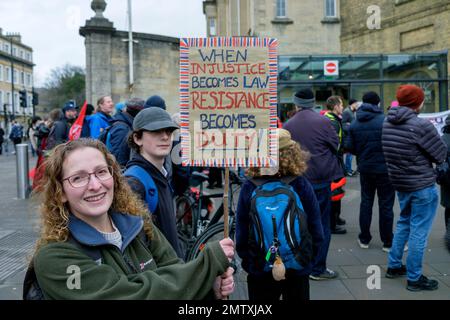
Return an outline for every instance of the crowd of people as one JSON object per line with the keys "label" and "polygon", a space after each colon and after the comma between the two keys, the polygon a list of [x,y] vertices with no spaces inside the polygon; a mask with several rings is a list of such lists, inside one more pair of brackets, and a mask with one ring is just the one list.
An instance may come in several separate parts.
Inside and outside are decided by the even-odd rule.
{"label": "crowd of people", "polygon": [[[391,107],[385,116],[377,92],[365,92],[361,102],[350,100],[347,109],[341,96],[330,96],[327,101],[327,111],[322,114],[315,110],[316,102],[312,89],[302,89],[295,93],[288,119],[279,130],[279,166],[275,168],[249,168],[245,173],[246,181],[241,188],[236,215],[236,250],[248,275],[247,282],[250,300],[278,299],[291,300],[309,300],[309,282],[339,278],[339,273],[327,267],[327,258],[332,234],[346,234],[341,201],[345,194],[346,178],[360,175],[361,195],[359,218],[360,232],[356,240],[361,249],[368,249],[372,238],[370,231],[374,198],[378,195],[380,235],[384,250],[388,253],[386,278],[407,276],[406,288],[413,291],[438,289],[438,281],[427,278],[422,271],[422,260],[438,203],[434,166],[443,163],[450,153],[450,119],[444,129],[443,139],[429,121],[418,117],[425,100],[423,90],[413,85],[402,85],[397,90],[398,105]],[[99,98],[96,108],[87,105],[80,139],[70,139],[70,129],[77,116],[77,110],[72,103],[51,112],[48,118],[33,124],[34,148],[39,156],[33,185],[36,195],[42,197],[42,231],[28,274],[35,274],[37,286],[32,287],[47,299],[223,299],[234,291],[232,263],[235,253],[235,244],[230,238],[209,243],[196,260],[184,262],[176,230],[174,199],[186,177],[171,160],[174,133],[179,127],[179,117],[168,114],[164,99],[154,95],[146,100],[135,98],[115,105],[109,95]],[[259,205],[261,190],[272,191],[277,202],[284,203],[280,195],[285,193],[289,209],[292,230],[272,216],[273,230],[265,231]],[[78,291],[66,287],[67,268],[72,265],[80,267],[82,286]],[[449,186],[441,185],[441,203],[445,208],[446,225],[450,220]],[[213,188],[222,186],[221,169],[212,168],[209,186]],[[401,211],[394,231],[394,202],[397,195]],[[299,240],[284,246],[289,231]],[[352,155],[356,157],[357,168],[352,170]],[[23,295],[29,298],[32,290],[28,286]],[[406,251],[408,255],[404,266],[401,260]]]}

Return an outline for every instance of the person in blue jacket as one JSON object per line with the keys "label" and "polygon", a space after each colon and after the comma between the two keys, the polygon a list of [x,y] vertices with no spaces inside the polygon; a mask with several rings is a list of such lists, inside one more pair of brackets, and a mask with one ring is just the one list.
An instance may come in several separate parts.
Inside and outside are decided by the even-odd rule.
{"label": "person in blue jacket", "polygon": [[109,120],[111,120],[111,116],[114,110],[114,104],[110,96],[104,96],[97,100],[97,109],[95,114],[91,116],[90,121],[90,132],[91,138],[96,139],[100,136],[101,132],[109,126]]}
{"label": "person in blue jacket", "polygon": [[257,178],[281,180],[289,178],[289,183],[298,195],[302,204],[307,217],[307,226],[312,239],[312,261],[316,260],[320,248],[324,239],[320,208],[311,183],[302,176],[307,167],[306,162],[308,158],[308,153],[302,150],[299,144],[292,140],[289,131],[279,128],[279,157],[280,161],[278,170],[270,168],[250,168],[247,174],[255,180],[247,180],[243,185],[239,197],[236,215],[236,250],[242,261],[242,267],[248,273],[247,280],[249,300],[279,300],[280,296],[285,300],[309,300],[309,276],[312,270],[312,262],[300,270],[286,269],[286,280],[276,281],[273,277],[272,272],[265,272],[260,262],[265,259],[251,243],[253,228],[250,215],[251,202],[252,194],[256,187],[254,182]]}

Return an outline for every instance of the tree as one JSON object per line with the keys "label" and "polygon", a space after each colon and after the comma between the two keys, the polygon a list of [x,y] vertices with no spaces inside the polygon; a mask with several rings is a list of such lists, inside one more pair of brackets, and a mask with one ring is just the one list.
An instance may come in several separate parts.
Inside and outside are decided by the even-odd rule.
{"label": "tree", "polygon": [[51,107],[54,108],[62,107],[67,100],[75,100],[78,106],[82,105],[85,99],[85,70],[81,67],[68,64],[51,70],[50,75],[47,79],[44,86],[48,93],[48,101]]}

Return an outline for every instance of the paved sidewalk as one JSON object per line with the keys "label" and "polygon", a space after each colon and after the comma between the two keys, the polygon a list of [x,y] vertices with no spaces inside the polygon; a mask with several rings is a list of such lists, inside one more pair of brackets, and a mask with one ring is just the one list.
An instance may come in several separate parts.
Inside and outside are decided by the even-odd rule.
{"label": "paved sidewalk", "polygon": [[[450,300],[450,253],[445,249],[443,239],[444,231],[443,210],[440,206],[435,219],[424,260],[424,274],[438,280],[440,286],[438,290],[430,292],[410,292],[405,289],[407,279],[388,279],[384,277],[387,261],[387,254],[381,250],[382,244],[379,239],[377,206],[374,211],[372,230],[373,239],[369,249],[360,249],[356,241],[359,230],[358,222],[359,206],[359,177],[348,179],[347,193],[342,203],[342,216],[347,222],[348,234],[332,236],[328,262],[330,268],[339,272],[341,276],[336,280],[317,282],[311,281],[311,298],[315,300],[358,300],[397,299],[401,300],[418,299],[443,299]],[[17,200],[15,155],[1,155],[0,160],[0,276],[0,299],[21,299],[22,291],[22,283],[26,267],[36,239],[39,219],[37,211],[37,204],[30,200]],[[367,286],[367,279],[372,274],[367,274],[367,268],[374,265],[380,267],[381,275],[381,288],[369,290]],[[240,269],[237,275],[238,285],[231,299],[247,299],[245,273]],[[395,208],[395,219],[398,219],[399,207],[397,202]],[[35,164],[36,158],[30,158],[30,168]]]}

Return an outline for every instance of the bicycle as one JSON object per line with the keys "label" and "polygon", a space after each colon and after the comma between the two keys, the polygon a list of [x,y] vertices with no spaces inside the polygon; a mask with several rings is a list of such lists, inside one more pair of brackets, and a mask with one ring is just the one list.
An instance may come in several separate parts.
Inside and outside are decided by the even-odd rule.
{"label": "bicycle", "polygon": [[[223,201],[214,213],[214,205],[212,199],[217,198],[223,198],[223,193],[207,194],[203,193],[203,183],[209,179],[205,173],[195,172],[191,176],[200,183],[198,188],[194,187],[190,187],[184,194],[176,199],[177,229],[180,241],[184,247],[185,255],[185,261],[189,261],[195,258],[203,249],[207,241],[209,241],[223,238],[224,226],[222,219],[224,212]],[[229,209],[229,237],[233,239],[235,231],[235,220],[234,195],[244,181],[236,173],[230,170],[230,186]]]}

